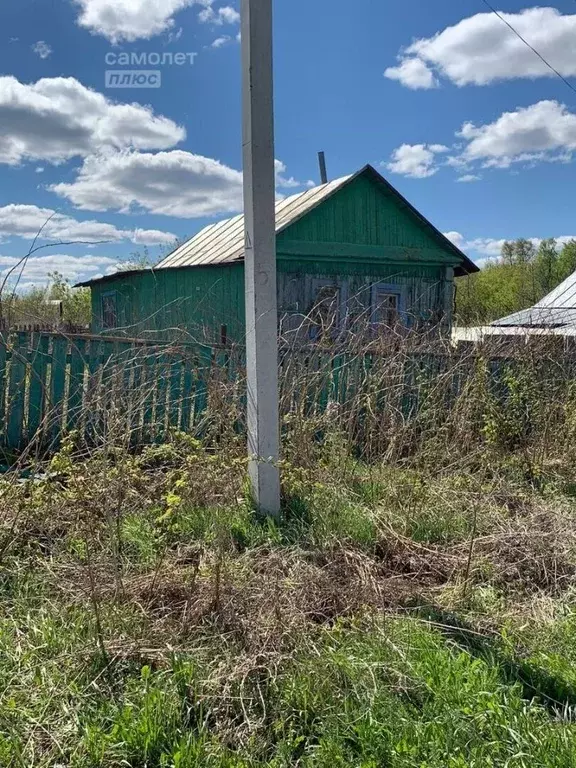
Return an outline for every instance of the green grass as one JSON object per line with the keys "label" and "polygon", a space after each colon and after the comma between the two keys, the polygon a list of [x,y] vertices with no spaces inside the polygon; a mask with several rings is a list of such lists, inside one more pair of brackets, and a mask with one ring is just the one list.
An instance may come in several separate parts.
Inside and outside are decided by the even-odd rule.
{"label": "green grass", "polygon": [[576,703],[576,623],[573,599],[576,582],[576,502],[552,476],[537,488],[505,470],[435,472],[422,468],[374,466],[327,456],[317,467],[284,467],[285,503],[281,522],[259,519],[245,499],[244,462],[232,455],[210,453],[184,440],[134,456],[118,453],[78,461],[67,446],[52,463],[50,481],[23,483],[1,482],[1,539],[7,543],[0,559],[0,765],[33,768],[218,768],[261,767],[459,768],[576,766],[576,725],[572,713]]}

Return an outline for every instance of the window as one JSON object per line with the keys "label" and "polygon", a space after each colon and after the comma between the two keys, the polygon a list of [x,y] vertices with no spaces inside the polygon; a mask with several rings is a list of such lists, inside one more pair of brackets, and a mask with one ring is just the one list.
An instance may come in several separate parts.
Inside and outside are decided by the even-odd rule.
{"label": "window", "polygon": [[372,288],[372,309],[371,318],[372,326],[377,329],[395,328],[403,319],[403,302],[402,289],[397,286],[382,284],[375,284]]}
{"label": "window", "polygon": [[102,327],[105,329],[110,329],[118,327],[117,302],[117,293],[114,291],[105,293],[102,296]]}
{"label": "window", "polygon": [[315,286],[315,299],[312,309],[309,314],[310,324],[310,337],[313,339],[319,339],[333,336],[337,334],[339,329],[341,314],[340,310],[341,294],[339,286],[329,283],[322,283],[318,281]]}

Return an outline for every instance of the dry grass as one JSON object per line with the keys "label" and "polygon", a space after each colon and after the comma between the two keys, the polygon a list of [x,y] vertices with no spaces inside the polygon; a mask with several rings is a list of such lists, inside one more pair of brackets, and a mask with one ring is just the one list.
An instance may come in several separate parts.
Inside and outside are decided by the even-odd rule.
{"label": "dry grass", "polygon": [[[241,383],[216,372],[207,389],[209,407],[197,435],[170,433],[162,444],[134,447],[120,407],[110,410],[104,430],[87,441],[74,433],[49,460],[29,450],[0,484],[0,649],[5,659],[0,686],[0,762],[5,765],[134,767],[387,765],[465,768],[452,757],[467,749],[478,765],[575,765],[573,726],[547,714],[551,699],[571,707],[565,635],[576,584],[576,503],[573,497],[576,412],[569,356],[552,348],[522,348],[493,381],[487,361],[504,359],[496,348],[459,351],[442,348],[442,366],[431,371],[429,361],[442,342],[426,347],[427,376],[414,376],[414,358],[422,362],[421,341],[407,339],[393,349],[304,350],[294,354],[282,377],[283,435],[283,516],[279,522],[258,519],[246,491]],[[533,702],[513,670],[519,662],[549,677],[535,684],[540,700]],[[555,640],[547,656],[532,642],[547,626]],[[355,386],[335,392],[334,370],[342,383],[342,362]]]}

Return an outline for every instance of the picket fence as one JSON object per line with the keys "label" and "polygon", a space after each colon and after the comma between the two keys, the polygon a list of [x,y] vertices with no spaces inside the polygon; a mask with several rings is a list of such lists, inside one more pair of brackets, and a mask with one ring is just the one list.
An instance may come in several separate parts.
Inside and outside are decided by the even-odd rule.
{"label": "picket fence", "polygon": [[37,331],[20,331],[0,334],[0,447],[19,451],[30,445],[39,448],[55,447],[63,435],[76,429],[99,440],[118,425],[129,432],[133,441],[160,440],[169,429],[189,430],[199,423],[207,406],[207,383],[211,368],[216,364],[225,369],[228,361],[225,349],[197,344],[185,344]]}
{"label": "picket fence", "polygon": [[[136,443],[159,442],[173,429],[201,434],[208,420],[208,410],[218,409],[223,403],[210,398],[218,391],[245,404],[245,392],[242,386],[244,367],[242,351],[225,344],[211,345],[36,331],[0,332],[0,451],[49,450],[57,447],[64,435],[76,429],[87,441],[101,442],[114,432]],[[480,360],[473,355],[447,351],[444,345],[435,354],[423,347],[398,358],[389,353],[360,352],[310,345],[303,347],[281,347],[279,362],[281,400],[285,411],[315,413],[335,404],[349,409],[357,431],[362,429],[363,409],[371,408],[378,416],[394,410],[408,421],[426,409],[430,391],[437,405],[439,392],[447,410],[455,403]],[[560,379],[576,380],[576,357],[564,355],[529,368],[546,390]],[[491,388],[497,397],[507,398],[507,371],[516,368],[519,360],[504,354],[486,360]],[[220,391],[217,382],[226,385]]]}

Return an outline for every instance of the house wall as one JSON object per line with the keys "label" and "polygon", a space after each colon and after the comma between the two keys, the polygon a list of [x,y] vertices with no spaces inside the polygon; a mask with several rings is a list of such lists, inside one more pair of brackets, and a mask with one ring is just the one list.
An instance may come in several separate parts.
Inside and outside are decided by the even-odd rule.
{"label": "house wall", "polygon": [[[459,262],[458,256],[443,246],[431,228],[425,225],[406,207],[400,205],[397,198],[388,194],[384,188],[368,178],[361,176],[283,231],[278,237],[278,253],[286,255],[306,255],[315,254],[319,256],[349,258],[356,261],[392,261],[411,264],[422,263],[444,263],[456,266]],[[314,244],[314,252],[308,249]]]}
{"label": "house wall", "polygon": [[[293,325],[308,313],[314,303],[318,280],[327,279],[339,285],[348,302],[347,313],[350,318],[367,310],[371,300],[370,285],[380,282],[398,285],[402,291],[406,321],[412,327],[442,322],[446,330],[450,330],[454,288],[454,269],[460,262],[458,255],[442,243],[431,227],[425,224],[382,185],[364,176],[359,177],[281,232],[277,238],[279,315]],[[244,268],[242,262],[230,265],[165,269],[122,277],[92,286],[94,331],[102,331],[102,295],[108,291],[117,290],[119,323],[127,335],[187,336],[191,339],[203,337],[210,341],[219,340],[221,326],[226,325],[229,339],[241,340],[244,334]]]}
{"label": "house wall", "polygon": [[370,322],[372,306],[372,285],[384,284],[396,287],[401,295],[403,323],[410,328],[441,324],[447,332],[450,328],[453,302],[453,270],[442,265],[413,267],[400,264],[386,264],[338,262],[309,262],[302,264],[292,260],[279,263],[278,282],[278,308],[283,330],[293,330],[302,323],[314,304],[319,284],[323,282],[337,286],[340,290],[341,300],[341,326],[351,330],[359,329],[363,323]]}
{"label": "house wall", "polygon": [[[221,327],[225,324],[228,339],[240,341],[244,335],[244,268],[242,263],[226,267],[168,269],[142,274],[127,275],[92,286],[93,331],[133,337],[178,338],[182,340],[220,341]],[[282,330],[292,330],[302,324],[315,302],[319,281],[329,282],[339,287],[346,306],[342,308],[342,318],[346,317],[347,327],[353,331],[357,318],[368,319],[372,300],[371,287],[377,283],[394,284],[402,291],[404,319],[408,327],[418,327],[428,323],[436,324],[441,321],[449,331],[451,319],[453,288],[452,270],[443,266],[364,263],[346,261],[302,260],[292,258],[278,260],[278,309]],[[112,292],[116,294],[118,328],[105,330],[102,321],[102,297]]]}
{"label": "house wall", "polygon": [[[177,336],[184,340],[219,341],[221,325],[226,325],[230,334],[236,338],[244,332],[244,276],[242,263],[215,267],[175,268],[124,276],[92,285],[92,330],[96,333],[106,332],[116,335],[120,332],[125,336],[138,337],[173,338]],[[102,298],[108,292],[116,292],[118,328],[107,330],[103,328],[102,315]]]}

